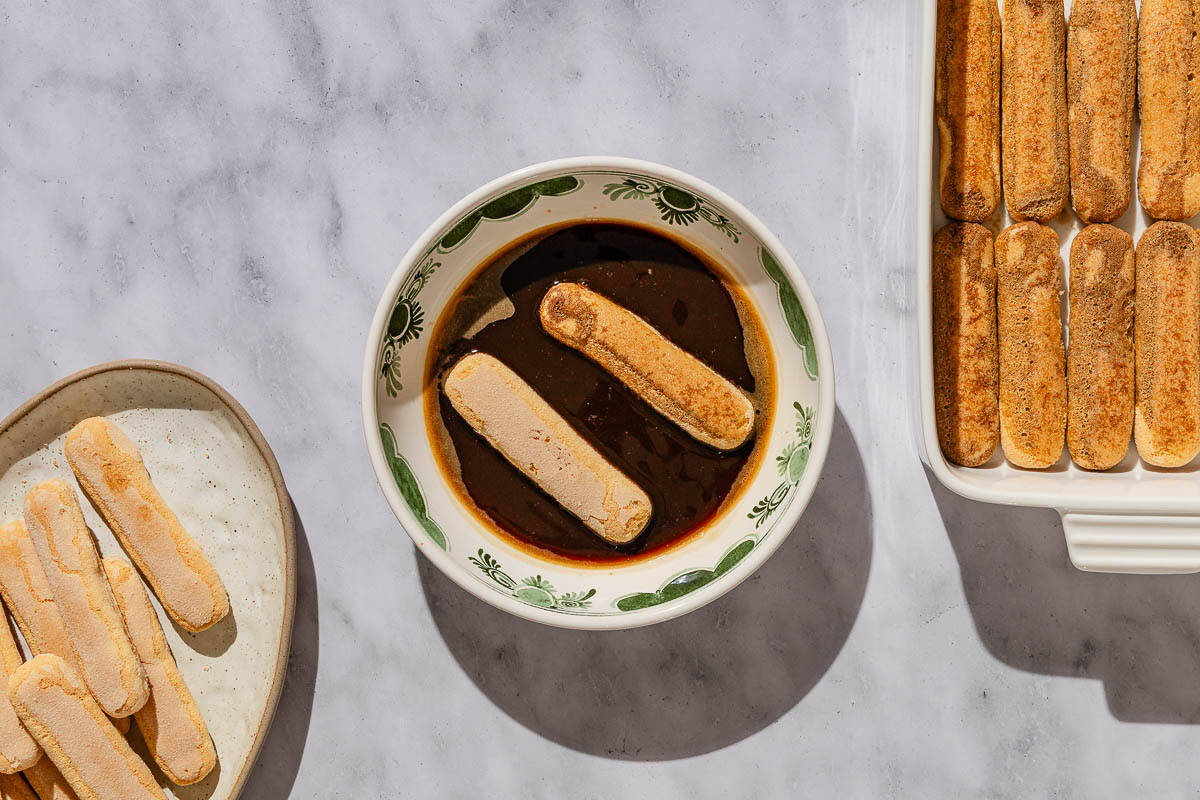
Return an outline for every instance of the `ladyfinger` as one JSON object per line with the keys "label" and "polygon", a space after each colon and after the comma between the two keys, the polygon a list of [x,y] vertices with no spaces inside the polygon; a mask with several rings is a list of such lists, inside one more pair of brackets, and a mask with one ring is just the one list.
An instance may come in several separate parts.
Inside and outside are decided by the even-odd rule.
{"label": "ladyfinger", "polygon": [[978,466],[988,461],[998,444],[998,368],[995,288],[996,284],[992,236],[986,227],[972,223],[950,223],[935,234],[933,245],[933,339],[935,406],[939,442],[946,459],[963,466]]}
{"label": "ladyfinger", "polygon": [[1000,150],[1001,44],[1001,24],[995,0],[938,0],[935,78],[935,111],[939,137],[939,190],[942,207],[949,218],[981,223],[991,217],[1000,202],[1001,192]]}
{"label": "ladyfinger", "polygon": [[1065,208],[1069,191],[1068,173],[1069,155],[1065,77],[1065,21],[1063,0],[1005,0],[1003,19],[1002,155],[1004,198],[1010,215],[1017,220],[1049,221]]}
{"label": "ladyfinger", "polygon": [[754,431],[755,409],[748,397],[729,381],[692,355],[676,345],[640,317],[607,298],[576,283],[558,283],[546,292],[539,309],[542,327],[557,340],[581,352],[626,385],[657,411],[699,441],[718,450],[732,450],[745,443]]}
{"label": "ladyfinger", "polygon": [[132,567],[122,559],[104,558],[103,566],[150,684],[150,699],[134,716],[151,755],[167,777],[175,784],[186,785],[202,780],[215,767],[217,756],[208,729],[195,701],[178,669],[161,626],[144,587]]}
{"label": "ladyfinger", "polygon": [[[36,743],[22,725],[8,700],[0,700],[0,773],[12,774],[30,767],[40,758],[41,752]],[[0,665],[3,669],[3,678],[7,679],[20,667],[24,660],[14,638],[7,618],[0,611]]]}
{"label": "ladyfinger", "polygon": [[521,378],[496,358],[479,352],[462,357],[448,373],[442,388],[451,403],[468,424],[526,476],[600,537],[613,544],[628,543],[641,533],[650,519],[652,508],[648,495],[593,448]]}
{"label": "ladyfinger", "polygon": [[1136,248],[1136,277],[1134,327],[1135,363],[1135,403],[1134,437],[1140,456],[1148,464],[1161,467],[1174,467],[1188,464],[1200,450],[1200,252],[1194,231],[1184,223],[1157,222],[1143,233]]}
{"label": "ladyfinger", "polygon": [[100,566],[97,550],[73,490],[64,481],[53,479],[35,485],[26,496],[24,508],[25,521],[82,669],[82,676],[98,702],[111,717],[127,716],[143,706],[150,694],[147,679],[131,643],[111,590]]}
{"label": "ladyfinger", "polygon": [[23,521],[18,520],[0,526],[0,593],[33,655],[48,653],[60,656],[69,663],[76,672],[83,674],[68,633],[32,539]]}
{"label": "ladyfinger", "polygon": [[1023,468],[1044,468],[1053,465],[1062,455],[1067,417],[1067,395],[1060,298],[1062,277],[1058,237],[1052,228],[1029,221],[1008,227],[995,241],[1000,384],[999,395],[1001,445],[1009,462]]}
{"label": "ladyfinger", "polygon": [[1138,44],[1138,92],[1141,120],[1141,151],[1138,175],[1138,198],[1148,215],[1158,219],[1186,220],[1200,211],[1200,79],[1200,41],[1198,37],[1197,0],[1142,0]]}
{"label": "ladyfinger", "polygon": [[43,757],[39,759],[37,763],[22,773],[40,800],[78,800],[77,796],[50,758]]}
{"label": "ladyfinger", "polygon": [[1090,225],[1074,237],[1070,251],[1069,309],[1069,342],[1067,354],[1068,401],[1067,445],[1074,462],[1084,469],[1105,470],[1117,464],[1127,452],[1132,433],[1134,412],[1134,251],[1132,239],[1127,232],[1108,224]]}
{"label": "ladyfinger", "polygon": [[153,484],[137,447],[116,425],[103,418],[90,418],[79,423],[67,435],[64,447],[65,454],[82,488],[149,583],[170,617],[188,631],[199,632],[213,625],[229,612],[228,595],[220,577],[199,546],[186,531]]}
{"label": "ladyfinger", "polygon": [[1137,45],[1138,20],[1134,0],[1073,0],[1067,32],[1067,87],[1070,145],[1070,178],[1072,202],[1076,212],[1086,223],[1111,222],[1124,214],[1130,202],[1132,181],[1130,152],[1136,93]]}
{"label": "ladyfinger", "polygon": [[20,774],[0,774],[0,800],[38,800],[30,786]]}
{"label": "ladyfinger", "polygon": [[149,769],[107,719],[98,704],[63,659],[46,654],[37,656],[19,668],[9,681],[9,696],[21,719],[81,800],[138,800],[142,799],[165,800],[165,796]]}

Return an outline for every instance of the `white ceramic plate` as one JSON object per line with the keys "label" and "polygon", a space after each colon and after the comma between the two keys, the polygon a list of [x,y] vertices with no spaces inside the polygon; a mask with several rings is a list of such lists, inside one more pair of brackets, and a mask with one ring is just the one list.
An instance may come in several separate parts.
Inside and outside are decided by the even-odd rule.
{"label": "white ceramic plate", "polygon": [[[218,752],[219,766],[203,781],[190,787],[172,787],[148,757],[135,725],[129,739],[151,765],[169,797],[223,800],[238,797],[274,714],[289,653],[295,593],[294,533],[291,508],[276,461],[252,420],[230,396],[209,379],[184,368],[160,362],[128,361],[95,366],[49,387],[0,423],[0,520],[19,518],[24,494],[35,482],[57,476],[79,489],[61,451],[65,434],[77,421],[90,416],[106,416],[118,424],[137,443],[157,487],[217,568],[230,594],[231,615],[200,635],[178,630],[153,600],[177,663],[204,716]],[[128,558],[81,492],[81,506],[103,554]]]}
{"label": "white ceramic plate", "polygon": [[[1200,459],[1180,469],[1162,470],[1142,464],[1132,443],[1124,460],[1109,472],[1090,472],[1076,467],[1065,450],[1057,465],[1041,471],[1019,469],[1008,464],[999,450],[987,464],[978,468],[963,468],[945,460],[937,440],[933,393],[931,291],[931,243],[934,232],[947,222],[935,189],[938,160],[938,141],[933,119],[934,63],[937,0],[924,0],[924,31],[918,167],[916,325],[920,444],[923,458],[940,481],[959,495],[986,502],[1055,508],[1061,513],[1070,556],[1076,567],[1092,571],[1146,573],[1180,573],[1200,571]],[[1070,208],[1050,224],[1059,236],[1063,264],[1069,263],[1069,248],[1074,235],[1085,226]],[[1129,210],[1113,224],[1131,233],[1135,242],[1152,222],[1139,206],[1135,187]],[[1013,223],[1002,205],[988,225],[994,234]],[[1135,171],[1140,150],[1140,124],[1134,118],[1133,163]],[[1067,318],[1066,273],[1064,268],[1064,338]]]}

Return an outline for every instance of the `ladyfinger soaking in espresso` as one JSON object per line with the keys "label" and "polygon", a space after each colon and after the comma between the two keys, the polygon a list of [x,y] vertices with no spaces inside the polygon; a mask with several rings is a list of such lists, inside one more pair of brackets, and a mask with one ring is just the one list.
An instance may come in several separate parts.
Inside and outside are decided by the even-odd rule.
{"label": "ladyfinger soaking in espresso", "polygon": [[501,454],[556,501],[606,541],[615,544],[626,544],[643,531],[653,510],[648,496],[573,430],[566,421],[511,370],[491,356],[475,352],[458,361],[445,379],[444,391],[458,413]]}
{"label": "ladyfinger soaking in espresso", "polygon": [[540,307],[540,316],[543,327],[558,340],[586,355],[620,380],[659,412],[700,441],[720,450],[732,450],[744,444],[754,430],[755,410],[748,398],[731,383],[696,358],[672,343],[642,319],[601,295],[575,283],[559,283],[547,292]]}
{"label": "ladyfinger soaking in espresso", "polygon": [[1001,25],[996,0],[938,0],[935,66],[935,109],[939,140],[939,181],[941,204],[948,217],[980,223],[990,218],[998,206],[1002,192],[1000,167]]}
{"label": "ladyfinger soaking in espresso", "polygon": [[627,224],[583,223],[544,229],[490,257],[463,285],[434,329],[426,373],[426,420],[440,466],[466,506],[504,538],[545,558],[609,563],[653,554],[700,530],[722,511],[762,458],[765,448],[756,428],[774,401],[774,372],[761,321],[743,292],[703,253],[659,233]]}
{"label": "ladyfinger soaking in espresso", "polygon": [[1063,0],[1005,0],[1003,19],[1003,92],[1002,103],[1003,179],[1005,202],[1011,216],[1017,220],[1050,221],[1064,209],[1068,198],[1068,170],[1069,154],[1064,60],[1065,56],[1065,22]]}

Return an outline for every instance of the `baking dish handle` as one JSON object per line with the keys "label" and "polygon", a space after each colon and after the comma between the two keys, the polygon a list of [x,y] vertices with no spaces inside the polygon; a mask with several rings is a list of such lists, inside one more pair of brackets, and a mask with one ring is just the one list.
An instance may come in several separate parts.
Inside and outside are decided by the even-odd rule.
{"label": "baking dish handle", "polygon": [[1087,571],[1117,573],[1158,574],[1176,574],[1200,572],[1200,515],[1173,516],[1117,514],[1102,514],[1061,511],[1070,558],[1077,568]]}

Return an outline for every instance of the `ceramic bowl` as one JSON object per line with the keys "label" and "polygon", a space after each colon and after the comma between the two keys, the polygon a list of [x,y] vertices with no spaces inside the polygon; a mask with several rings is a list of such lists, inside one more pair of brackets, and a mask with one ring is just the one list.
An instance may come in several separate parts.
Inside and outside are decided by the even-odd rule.
{"label": "ceramic bowl", "polygon": [[[587,157],[546,162],[507,174],[470,194],[435,221],[405,255],[384,292],[368,336],[362,382],[363,415],[369,455],[386,499],[415,544],[449,578],[484,601],[520,617],[560,627],[587,629],[629,628],[670,619],[711,602],[754,572],[788,536],[810,499],[828,452],[835,409],[831,350],[816,302],[798,267],[773,234],[740,204],[706,183],[674,169],[632,159]],[[766,454],[746,486],[706,528],[677,547],[646,559],[614,565],[576,565],[542,559],[512,544],[484,526],[460,500],[437,466],[427,431],[422,400],[424,374],[431,329],[462,282],[486,259],[529,233],[564,221],[624,221],[665,231],[706,253],[745,289],[767,328],[777,379],[776,405],[759,434],[768,437]]]}

